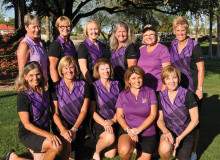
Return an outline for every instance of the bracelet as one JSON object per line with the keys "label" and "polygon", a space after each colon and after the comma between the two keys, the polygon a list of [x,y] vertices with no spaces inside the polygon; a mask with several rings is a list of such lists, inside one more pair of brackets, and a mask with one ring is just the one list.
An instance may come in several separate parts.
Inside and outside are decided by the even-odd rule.
{"label": "bracelet", "polygon": [[127,131],[131,128],[127,127],[129,128],[126,128],[126,132],[129,132]]}
{"label": "bracelet", "polygon": [[202,91],[203,91],[203,88],[197,88],[197,90]]}
{"label": "bracelet", "polygon": [[78,129],[78,128],[74,126],[73,127],[76,131],[77,133]]}

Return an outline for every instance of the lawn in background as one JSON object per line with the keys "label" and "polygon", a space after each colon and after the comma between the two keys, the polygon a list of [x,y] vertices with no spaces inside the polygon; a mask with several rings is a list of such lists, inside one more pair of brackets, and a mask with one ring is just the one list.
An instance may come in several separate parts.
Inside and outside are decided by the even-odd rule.
{"label": "lawn in background", "polygon": [[[200,118],[201,127],[200,132],[200,137],[198,145],[198,149],[197,153],[201,160],[220,160],[220,115],[220,99],[219,95],[220,91],[220,60],[205,60],[206,70],[204,85],[204,97],[203,105]],[[13,91],[5,91],[0,93],[0,159],[4,157],[4,156],[9,150],[11,148],[15,149],[17,154],[21,155],[22,153],[26,156],[27,149],[19,142],[18,135],[18,126],[19,120],[16,109],[16,93]],[[117,156],[118,157],[112,158],[115,160],[121,159]],[[86,150],[84,154],[87,154]]]}

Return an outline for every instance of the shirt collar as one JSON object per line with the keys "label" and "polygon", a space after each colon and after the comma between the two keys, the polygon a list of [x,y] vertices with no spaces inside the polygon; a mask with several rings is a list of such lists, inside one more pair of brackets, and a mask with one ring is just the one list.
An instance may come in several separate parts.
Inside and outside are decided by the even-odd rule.
{"label": "shirt collar", "polygon": [[[33,39],[32,39],[26,34],[27,39],[30,41],[31,41],[32,45],[37,46],[38,46],[34,41]],[[38,41],[41,47],[42,47],[42,43],[38,37]]]}
{"label": "shirt collar", "polygon": [[[90,47],[91,46],[94,45],[89,38],[86,38],[86,41]],[[96,41],[99,46],[100,44],[100,43],[97,39]]]}
{"label": "shirt collar", "polygon": [[[131,92],[130,89],[130,87],[128,87],[127,90],[124,91],[127,93]],[[144,90],[144,86],[141,87],[139,92],[145,91]]]}

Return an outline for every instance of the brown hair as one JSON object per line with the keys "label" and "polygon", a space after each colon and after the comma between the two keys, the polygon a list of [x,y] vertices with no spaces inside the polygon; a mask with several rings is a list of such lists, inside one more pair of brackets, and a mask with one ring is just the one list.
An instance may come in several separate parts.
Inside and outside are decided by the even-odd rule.
{"label": "brown hair", "polygon": [[60,23],[64,22],[68,23],[68,24],[71,28],[72,30],[73,26],[73,25],[71,21],[68,17],[64,16],[60,16],[56,21],[55,25],[57,29],[59,27]]}
{"label": "brown hair", "polygon": [[184,29],[185,27],[187,31],[189,27],[189,26],[188,22],[186,18],[182,16],[180,16],[176,18],[173,20],[173,31],[175,32],[176,27],[180,25],[184,27]]}
{"label": "brown hair", "polygon": [[125,90],[130,86],[129,81],[130,76],[135,73],[135,74],[143,76],[142,77],[144,81],[145,77],[145,72],[141,67],[137,66],[131,66],[131,67],[127,69],[124,75],[125,89]]}
{"label": "brown hair", "polygon": [[93,77],[97,79],[101,78],[100,77],[99,70],[99,66],[104,64],[108,64],[110,67],[110,77],[112,77],[114,73],[113,67],[109,60],[106,58],[101,58],[98,60],[97,61],[94,67],[93,73]]}
{"label": "brown hair", "polygon": [[32,70],[37,68],[40,72],[41,76],[42,77],[40,82],[39,84],[39,88],[44,91],[46,91],[48,88],[47,80],[46,79],[43,75],[43,71],[39,63],[35,61],[30,61],[26,63],[22,69],[21,73],[20,73],[16,79],[15,84],[16,91],[19,93],[20,92],[25,91],[29,91],[29,85],[27,81],[25,80],[24,75],[26,75]]}
{"label": "brown hair", "polygon": [[165,84],[165,79],[169,77],[172,72],[175,72],[178,78],[178,82],[180,83],[181,79],[181,74],[178,68],[172,65],[168,65],[170,66],[166,66],[166,67],[162,69],[161,74],[162,83]]}
{"label": "brown hair", "polygon": [[64,56],[60,61],[58,65],[58,72],[60,77],[63,78],[63,75],[62,70],[65,66],[73,64],[72,65],[74,66],[75,72],[76,77],[79,73],[79,70],[76,62],[72,56]]}
{"label": "brown hair", "polygon": [[86,37],[88,36],[88,24],[93,23],[97,25],[99,32],[98,34],[100,35],[100,27],[98,22],[94,20],[88,20],[85,25],[84,28],[84,32],[83,32]]}

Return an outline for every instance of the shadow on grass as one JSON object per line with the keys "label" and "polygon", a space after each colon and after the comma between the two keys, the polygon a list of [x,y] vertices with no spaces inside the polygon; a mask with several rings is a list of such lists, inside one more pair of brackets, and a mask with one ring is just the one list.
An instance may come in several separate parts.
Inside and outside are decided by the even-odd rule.
{"label": "shadow on grass", "polygon": [[18,94],[13,92],[12,93],[3,95],[0,95],[0,98],[4,98],[14,96]]}
{"label": "shadow on grass", "polygon": [[[204,96],[201,113],[200,114],[200,122],[201,126],[200,131],[200,136],[197,149],[198,159],[202,158],[201,157],[201,156],[213,141],[215,137],[219,134],[220,134],[220,119],[219,115],[220,111],[220,104],[219,95],[213,95],[210,97],[206,97],[208,96],[205,92]],[[216,152],[218,152],[217,150]]]}

